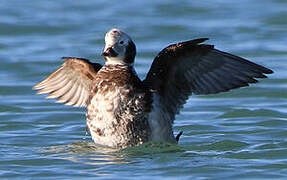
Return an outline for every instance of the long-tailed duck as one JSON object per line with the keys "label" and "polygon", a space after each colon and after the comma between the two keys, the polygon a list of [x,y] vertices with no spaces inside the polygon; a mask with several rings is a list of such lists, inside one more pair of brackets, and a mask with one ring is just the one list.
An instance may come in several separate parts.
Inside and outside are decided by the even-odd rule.
{"label": "long-tailed duck", "polygon": [[256,83],[256,78],[266,78],[265,74],[272,74],[272,70],[251,62],[243,58],[215,49],[213,45],[203,44],[209,38],[202,38],[173,44],[165,48],[156,56],[148,73],[145,79],[141,82],[134,69],[134,61],[136,54],[136,46],[130,37],[125,33],[118,29],[112,29],[106,33],[105,40],[105,47],[102,55],[106,61],[104,66],[97,63],[93,63],[86,59],[70,57],[62,57],[65,61],[61,67],[44,80],[33,87],[40,94],[49,93],[48,98],[58,98],[57,102],[59,102],[78,107],[86,107],[87,127],[95,143],[112,147],[119,148],[134,146],[150,141],[166,142],[177,143],[180,133],[176,138],[173,133],[172,127],[175,116],[183,106],[188,98],[192,93],[197,94],[213,94],[241,87],[246,86],[250,83]]}

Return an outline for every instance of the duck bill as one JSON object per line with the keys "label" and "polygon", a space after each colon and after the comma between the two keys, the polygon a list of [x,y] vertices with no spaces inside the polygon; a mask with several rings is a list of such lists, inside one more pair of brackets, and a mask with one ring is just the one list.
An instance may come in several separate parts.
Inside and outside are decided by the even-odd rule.
{"label": "duck bill", "polygon": [[104,51],[103,51],[101,55],[104,57],[117,57],[118,55],[118,53],[111,47],[106,48]]}

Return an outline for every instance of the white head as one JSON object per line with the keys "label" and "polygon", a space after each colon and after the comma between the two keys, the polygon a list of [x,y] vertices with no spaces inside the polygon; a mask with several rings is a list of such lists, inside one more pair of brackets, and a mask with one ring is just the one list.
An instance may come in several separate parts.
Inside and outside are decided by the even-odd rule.
{"label": "white head", "polygon": [[103,51],[102,55],[105,59],[106,64],[125,64],[130,65],[134,63],[134,61],[136,53],[136,47],[131,38],[125,33],[118,29],[114,28],[107,32],[105,36],[105,47]]}

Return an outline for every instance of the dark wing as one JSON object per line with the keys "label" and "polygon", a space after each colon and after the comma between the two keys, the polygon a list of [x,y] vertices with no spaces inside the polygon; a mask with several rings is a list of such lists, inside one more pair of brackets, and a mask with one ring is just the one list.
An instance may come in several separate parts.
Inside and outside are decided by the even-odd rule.
{"label": "dark wing", "polygon": [[70,105],[80,107],[86,106],[86,103],[90,93],[92,87],[92,83],[97,73],[102,66],[97,63],[92,63],[85,59],[80,58],[66,57],[62,57],[65,61],[62,66],[42,81],[34,86],[33,89],[38,90],[37,94],[41,94],[50,93],[46,98],[58,98],[57,102],[64,103],[66,105]]}
{"label": "dark wing", "polygon": [[199,94],[213,94],[230,90],[236,88],[246,86],[250,83],[255,83],[258,81],[253,78],[266,78],[265,74],[269,74],[273,71],[262,66],[258,65],[240,57],[215,49],[213,45],[199,44],[208,39],[206,38],[202,38],[171,45],[162,50],[155,58],[144,82],[147,87],[152,91],[160,95],[162,103],[170,114],[176,114],[188,98],[192,93]]}

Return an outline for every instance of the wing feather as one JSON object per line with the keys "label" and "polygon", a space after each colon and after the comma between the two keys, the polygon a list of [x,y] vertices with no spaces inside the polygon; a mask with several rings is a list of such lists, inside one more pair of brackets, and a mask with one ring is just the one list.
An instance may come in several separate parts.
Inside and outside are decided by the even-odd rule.
{"label": "wing feather", "polygon": [[75,105],[78,101],[80,96],[81,90],[79,88],[81,87],[77,86],[73,86],[75,87],[74,92],[70,98],[70,100],[64,105],[68,105],[77,106]]}
{"label": "wing feather", "polygon": [[50,99],[51,98],[58,98],[57,102],[61,103],[65,103],[65,105],[70,105],[78,107],[85,106],[91,90],[93,86],[93,81],[97,73],[102,66],[97,63],[92,63],[87,59],[68,57],[62,57],[65,61],[62,66],[42,81],[34,86],[33,89],[38,90],[37,94],[50,94],[46,98]]}
{"label": "wing feather", "polygon": [[[56,93],[62,88],[66,86],[67,86],[68,82],[69,84],[69,79],[66,79],[64,78],[60,81],[56,81],[56,83],[52,83],[52,82],[45,84],[46,86],[39,90],[38,93],[39,94],[46,94],[52,92],[50,95],[54,94],[58,94]],[[50,97],[52,96],[47,96]],[[57,97],[52,97],[55,98]]]}
{"label": "wing feather", "polygon": [[86,102],[85,98],[82,98],[85,96],[85,92],[82,88],[81,90],[81,94],[79,100],[76,104],[76,106],[80,106],[78,107],[84,106],[84,105]]}
{"label": "wing feather", "polygon": [[266,74],[274,73],[269,69],[237,56],[215,49],[213,45],[202,44],[207,38],[193,40],[179,43],[171,45],[165,48],[156,56],[150,69],[144,81],[145,86],[149,88],[154,93],[161,98],[160,101],[163,105],[162,112],[168,113],[174,119],[175,115],[183,105],[191,94],[213,94],[228,91],[232,89],[247,86],[251,83],[259,82],[254,78],[266,78]]}

